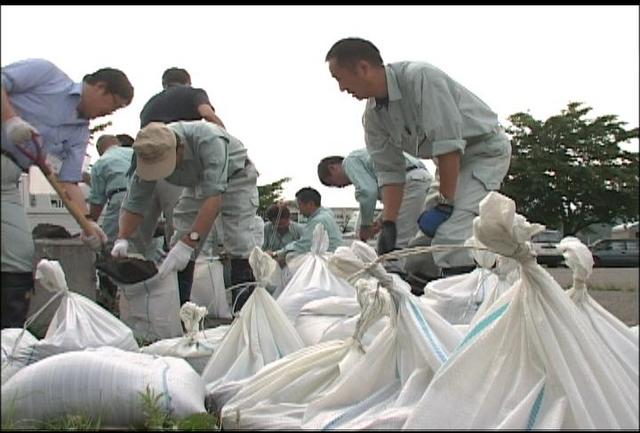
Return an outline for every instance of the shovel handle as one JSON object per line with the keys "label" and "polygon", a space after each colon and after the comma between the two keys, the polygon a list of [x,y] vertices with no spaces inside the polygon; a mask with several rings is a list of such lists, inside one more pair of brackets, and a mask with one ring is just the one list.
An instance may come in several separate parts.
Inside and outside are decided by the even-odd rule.
{"label": "shovel handle", "polygon": [[34,135],[32,140],[35,151],[30,151],[20,146],[16,146],[20,152],[37,165],[50,184],[62,200],[64,205],[85,233],[91,233],[92,227],[89,221],[73,202],[67,192],[58,180],[54,172],[50,170],[46,163],[45,155],[38,137]]}
{"label": "shovel handle", "polygon": [[71,199],[67,192],[58,180],[55,174],[51,171],[47,175],[43,169],[43,173],[60,198],[67,209],[83,230],[87,233],[91,233],[93,227],[82,211],[80,211],[76,205]]}

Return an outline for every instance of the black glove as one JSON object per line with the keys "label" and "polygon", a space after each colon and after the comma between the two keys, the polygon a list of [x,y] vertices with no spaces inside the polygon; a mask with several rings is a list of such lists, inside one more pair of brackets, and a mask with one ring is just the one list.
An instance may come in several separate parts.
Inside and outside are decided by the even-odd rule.
{"label": "black glove", "polygon": [[377,251],[378,255],[382,255],[391,251],[394,250],[396,245],[397,231],[395,222],[393,221],[384,220],[382,223],[382,229],[378,239],[377,247]]}

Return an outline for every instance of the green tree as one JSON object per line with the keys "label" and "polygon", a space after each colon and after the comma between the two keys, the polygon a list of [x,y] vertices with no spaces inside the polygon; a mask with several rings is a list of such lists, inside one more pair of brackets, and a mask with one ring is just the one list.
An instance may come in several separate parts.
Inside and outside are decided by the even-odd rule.
{"label": "green tree", "polygon": [[618,145],[638,138],[638,128],[625,130],[626,122],[619,121],[616,115],[607,115],[591,119],[584,118],[591,109],[578,102],[570,102],[566,110],[544,121],[540,121],[525,113],[515,113],[508,118],[513,125],[506,129],[512,140],[512,155],[511,166],[501,192],[515,200],[518,212],[531,221],[545,224],[550,228],[561,229],[565,235],[574,234],[592,224],[637,220],[639,211],[638,186],[638,152],[623,151]]}
{"label": "green tree", "polygon": [[291,180],[289,177],[285,177],[266,185],[258,185],[259,197],[259,205],[258,209],[257,214],[264,217],[264,215],[268,207],[276,201],[282,199],[281,195],[283,191],[283,187],[282,184]]}
{"label": "green tree", "polygon": [[102,131],[113,124],[111,120],[107,121],[107,122],[96,125],[90,128],[90,139],[93,139],[94,134]]}

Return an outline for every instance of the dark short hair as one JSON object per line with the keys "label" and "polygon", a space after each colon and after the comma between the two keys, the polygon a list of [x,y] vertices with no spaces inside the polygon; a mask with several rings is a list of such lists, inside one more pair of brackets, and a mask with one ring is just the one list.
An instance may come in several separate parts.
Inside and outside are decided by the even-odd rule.
{"label": "dark short hair", "polygon": [[122,134],[117,134],[116,136],[119,141],[121,146],[124,147],[132,147],[134,140],[134,138],[128,134],[124,133]]}
{"label": "dark short hair", "polygon": [[164,71],[162,78],[162,84],[163,88],[166,88],[176,84],[181,85],[191,85],[191,78],[189,74],[186,70],[182,68],[173,67]]}
{"label": "dark short hair", "polygon": [[322,159],[319,163],[317,169],[319,179],[322,184],[326,186],[334,186],[330,184],[325,180],[330,176],[329,166],[336,164],[342,164],[344,158],[341,156],[330,156]]}
{"label": "dark short hair", "polygon": [[314,202],[317,207],[321,206],[321,197],[320,193],[316,190],[310,187],[304,187],[297,191],[295,195],[296,199],[303,203]]}
{"label": "dark short hair", "polygon": [[101,82],[105,84],[106,90],[111,94],[119,96],[126,101],[127,105],[131,103],[134,95],[134,88],[125,74],[120,70],[112,68],[102,68],[91,74],[85,75],[83,79],[85,83],[93,85]]}
{"label": "dark short hair", "polygon": [[266,218],[273,223],[279,219],[290,219],[290,212],[287,206],[274,204],[267,209],[266,214]]}
{"label": "dark short hair", "polygon": [[103,134],[97,139],[96,144],[96,149],[100,154],[102,148],[105,144],[110,143],[111,145],[115,144],[119,144],[119,141],[115,135],[109,134]]}
{"label": "dark short hair", "polygon": [[375,66],[383,66],[383,60],[377,47],[371,42],[361,38],[350,37],[342,39],[338,41],[331,47],[326,56],[325,61],[329,61],[336,58],[337,63],[343,66],[354,66],[359,60],[364,60]]}

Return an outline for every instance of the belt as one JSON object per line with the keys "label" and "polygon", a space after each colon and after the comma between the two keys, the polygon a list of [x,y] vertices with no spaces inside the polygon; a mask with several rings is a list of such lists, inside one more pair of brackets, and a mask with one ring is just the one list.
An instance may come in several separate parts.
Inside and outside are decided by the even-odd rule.
{"label": "belt", "polygon": [[114,195],[118,193],[127,191],[127,188],[119,188],[109,192],[107,195],[107,199],[110,200]]}
{"label": "belt", "polygon": [[492,138],[500,132],[502,131],[502,127],[501,126],[497,126],[491,131],[487,133],[475,136],[465,138],[465,140],[467,144],[467,146],[470,146]]}

